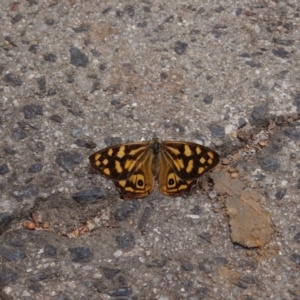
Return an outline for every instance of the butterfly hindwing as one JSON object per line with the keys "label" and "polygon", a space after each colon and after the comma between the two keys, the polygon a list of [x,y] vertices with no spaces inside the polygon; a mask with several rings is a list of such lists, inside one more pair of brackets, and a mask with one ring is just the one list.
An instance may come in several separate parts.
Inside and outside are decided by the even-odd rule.
{"label": "butterfly hindwing", "polygon": [[142,142],[140,143],[130,143],[115,145],[105,148],[96,152],[89,157],[92,167],[105,177],[112,180],[117,181],[124,180],[130,177],[137,167],[139,163],[143,158],[149,149],[149,142]]}
{"label": "butterfly hindwing", "polygon": [[180,178],[177,173],[173,166],[173,165],[166,153],[162,151],[160,154],[160,167],[158,175],[158,181],[160,192],[165,195],[169,196],[171,195],[176,196],[186,192],[189,192],[194,185],[196,184],[197,180],[188,180]]}
{"label": "butterfly hindwing", "polygon": [[126,200],[134,198],[140,198],[145,197],[153,191],[155,182],[154,179],[154,175],[152,171],[153,157],[154,157],[152,151],[149,149],[147,153],[146,153],[141,161],[139,161],[137,166],[132,174],[126,179],[118,181],[114,181],[115,185],[124,197]]}

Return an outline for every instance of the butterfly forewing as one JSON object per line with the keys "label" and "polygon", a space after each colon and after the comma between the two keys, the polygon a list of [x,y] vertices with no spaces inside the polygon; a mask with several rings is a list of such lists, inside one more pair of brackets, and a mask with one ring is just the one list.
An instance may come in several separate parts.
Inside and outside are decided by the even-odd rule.
{"label": "butterfly forewing", "polygon": [[219,156],[216,152],[211,149],[201,145],[194,143],[174,141],[162,141],[162,149],[168,158],[173,167],[174,171],[181,179],[186,180],[193,180],[198,179],[201,175],[210,170],[218,164],[219,160]]}
{"label": "butterfly forewing", "polygon": [[96,170],[102,175],[107,178],[116,181],[124,180],[128,178],[133,174],[137,167],[140,161],[142,160],[149,150],[150,147],[148,142],[143,142],[141,143],[133,143],[121,144],[108,147],[98,151],[93,154],[89,157],[92,167]]}

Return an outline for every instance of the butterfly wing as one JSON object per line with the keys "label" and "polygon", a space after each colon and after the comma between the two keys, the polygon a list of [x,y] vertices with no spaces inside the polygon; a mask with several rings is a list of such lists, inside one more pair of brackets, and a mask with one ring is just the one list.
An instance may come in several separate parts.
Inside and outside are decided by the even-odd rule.
{"label": "butterfly wing", "polygon": [[166,195],[179,195],[184,192],[188,192],[197,181],[200,176],[217,165],[219,161],[219,155],[211,149],[201,145],[194,143],[175,141],[163,141],[161,145],[160,160],[160,166],[158,176],[160,191]]}
{"label": "butterfly wing", "polygon": [[158,182],[159,188],[161,193],[167,196],[174,195],[172,196],[177,196],[184,192],[189,192],[198,180],[186,180],[179,177],[176,172],[170,159],[164,151],[160,151],[160,165],[158,175]]}
{"label": "butterfly wing", "polygon": [[150,148],[148,151],[142,158],[138,163],[133,173],[126,179],[118,181],[114,181],[115,185],[119,191],[123,194],[125,200],[136,198],[141,198],[145,197],[153,191],[155,183],[152,169],[153,159],[153,154]]}
{"label": "butterfly wing", "polygon": [[162,150],[169,159],[177,175],[182,179],[189,180],[198,179],[201,175],[210,170],[218,164],[219,160],[219,156],[216,152],[211,149],[201,145],[194,143],[185,142],[169,141],[164,141],[162,144]]}
{"label": "butterfly wing", "polygon": [[126,179],[131,176],[139,164],[142,159],[150,148],[149,143],[147,142],[142,142],[140,143],[129,143],[114,145],[100,150],[92,154],[89,158],[92,167],[96,170],[103,176],[109,179],[116,181],[122,180]]}
{"label": "butterfly wing", "polygon": [[89,157],[90,162],[92,167],[96,170],[103,176],[114,181],[116,186],[127,199],[147,196],[154,188],[154,177],[152,171],[153,154],[151,148],[150,142],[142,142],[140,143],[129,143],[116,145],[105,148],[96,152]]}

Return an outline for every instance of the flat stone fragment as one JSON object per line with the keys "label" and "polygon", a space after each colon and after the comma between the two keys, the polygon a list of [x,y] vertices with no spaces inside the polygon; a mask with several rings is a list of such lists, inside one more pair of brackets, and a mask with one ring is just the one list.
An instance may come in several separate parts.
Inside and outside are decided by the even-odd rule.
{"label": "flat stone fragment", "polygon": [[71,254],[71,260],[74,262],[79,262],[81,263],[88,262],[92,261],[93,257],[93,253],[91,249],[87,247],[76,247],[72,248],[69,248],[69,250]]}
{"label": "flat stone fragment", "polygon": [[71,152],[65,151],[58,153],[56,160],[56,163],[61,167],[67,171],[70,172],[74,170],[76,165],[80,163],[83,158],[83,157],[81,154],[74,151],[69,151]]}
{"label": "flat stone fragment", "polygon": [[14,86],[12,87],[22,86],[23,82],[18,75],[13,74],[9,73],[4,76],[4,81],[9,85]]}
{"label": "flat stone fragment", "polygon": [[110,268],[106,267],[102,267],[101,270],[102,268],[103,275],[104,275],[106,279],[111,280],[122,270],[118,269]]}
{"label": "flat stone fragment", "polygon": [[224,138],[225,134],[225,130],[224,127],[216,124],[211,124],[209,127],[209,128],[211,132],[213,137],[218,138]]}
{"label": "flat stone fragment", "polygon": [[17,200],[22,200],[24,196],[25,197],[36,197],[38,194],[38,190],[35,185],[31,184],[30,185],[21,187],[17,190],[13,191],[12,194]]}
{"label": "flat stone fragment", "polygon": [[90,187],[92,188],[89,188],[79,192],[72,195],[72,198],[76,201],[83,204],[83,203],[87,204],[90,203],[94,203],[99,199],[104,197],[104,195],[100,188],[94,187]]}
{"label": "flat stone fragment", "polygon": [[24,115],[25,119],[33,119],[37,117],[39,115],[43,115],[43,107],[39,105],[31,104],[27,104],[29,105],[24,105],[23,110]]}
{"label": "flat stone fragment", "polygon": [[10,224],[13,220],[13,215],[12,217],[11,213],[7,212],[0,212],[0,235],[6,230],[8,229]]}
{"label": "flat stone fragment", "polygon": [[114,212],[114,216],[117,221],[122,221],[129,217],[130,214],[135,211],[139,208],[139,203],[136,201],[127,201],[123,202],[119,205],[117,207]]}
{"label": "flat stone fragment", "polygon": [[180,55],[184,54],[188,46],[188,44],[180,41],[176,41],[175,45],[174,50],[178,55]]}
{"label": "flat stone fragment", "polygon": [[118,242],[119,247],[125,250],[130,250],[134,248],[135,244],[135,240],[134,235],[130,232],[125,232],[121,235],[118,235],[116,238],[117,244]]}
{"label": "flat stone fragment", "polygon": [[70,63],[75,66],[78,67],[83,67],[83,68],[87,67],[89,60],[85,53],[81,52],[78,48],[74,47],[71,47],[70,50]]}
{"label": "flat stone fragment", "polygon": [[3,246],[0,246],[0,255],[6,259],[7,261],[12,262],[17,262],[27,257],[26,253],[22,251],[11,249],[4,248]]}
{"label": "flat stone fragment", "polygon": [[263,106],[256,106],[254,107],[251,115],[254,121],[258,121],[264,119],[268,111],[268,109],[266,105],[261,105]]}
{"label": "flat stone fragment", "polygon": [[40,172],[43,168],[43,166],[41,164],[37,163],[38,164],[34,164],[29,167],[28,172],[31,173],[36,173]]}
{"label": "flat stone fragment", "polygon": [[7,164],[5,163],[1,165],[0,166],[0,175],[4,175],[9,172],[9,168]]}
{"label": "flat stone fragment", "polygon": [[275,157],[268,156],[263,158],[262,158],[259,162],[262,169],[266,171],[274,172],[275,171],[280,167],[280,163],[279,159]]}
{"label": "flat stone fragment", "polygon": [[11,139],[12,139],[18,142],[28,137],[27,136],[27,135],[25,131],[19,128],[15,128],[17,129],[14,129],[12,135],[11,134]]}
{"label": "flat stone fragment", "polygon": [[132,294],[132,289],[128,287],[123,287],[121,288],[120,288],[116,290],[107,291],[109,292],[107,293],[111,296],[117,297],[118,296],[128,296]]}
{"label": "flat stone fragment", "polygon": [[226,193],[228,195],[225,204],[227,213],[229,217],[229,221],[231,232],[231,238],[233,242],[248,248],[257,247],[262,247],[268,243],[271,239],[271,236],[274,231],[271,219],[260,207],[259,202],[262,197],[259,193],[251,189],[245,190],[245,186],[244,183],[237,179],[230,179],[230,175],[225,172],[220,171],[211,173],[211,176],[214,182],[216,191],[222,194]]}
{"label": "flat stone fragment", "polygon": [[0,271],[0,286],[3,286],[11,282],[17,281],[18,277],[17,273],[16,273],[10,269],[6,268],[2,267],[4,268]]}
{"label": "flat stone fragment", "polygon": [[273,49],[272,52],[274,55],[275,56],[282,58],[288,58],[290,57],[290,53],[287,51],[282,47],[278,49]]}
{"label": "flat stone fragment", "polygon": [[46,244],[44,248],[44,253],[46,257],[55,257],[57,255],[57,251],[56,247],[53,246],[49,244]]}

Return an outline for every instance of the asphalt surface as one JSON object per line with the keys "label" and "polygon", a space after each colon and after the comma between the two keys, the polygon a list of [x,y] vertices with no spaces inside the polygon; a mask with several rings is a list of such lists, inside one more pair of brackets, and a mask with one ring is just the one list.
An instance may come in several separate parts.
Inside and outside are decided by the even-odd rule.
{"label": "asphalt surface", "polygon": [[[300,5],[299,1],[156,1],[56,1],[28,0],[19,2],[3,1],[0,16],[1,37],[0,62],[0,299],[157,299],[161,300],[184,299],[300,299],[300,152],[300,74]],[[220,154],[221,162],[211,173],[204,175],[188,195],[169,197],[160,194],[158,189],[144,199],[125,201],[112,183],[92,170],[87,158],[95,151],[110,145],[132,141],[150,140],[155,134],[159,139],[196,142],[212,148]]]}

